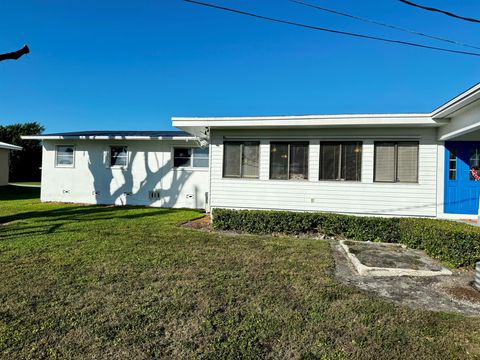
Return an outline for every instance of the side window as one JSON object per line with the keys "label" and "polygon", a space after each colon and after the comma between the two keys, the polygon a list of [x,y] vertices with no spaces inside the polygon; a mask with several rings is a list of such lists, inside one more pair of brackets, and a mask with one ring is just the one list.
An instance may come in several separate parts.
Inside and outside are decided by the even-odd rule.
{"label": "side window", "polygon": [[74,152],[75,147],[72,145],[58,145],[56,148],[56,166],[59,167],[74,167],[74,156],[75,150]]}
{"label": "side window", "polygon": [[470,166],[470,180],[475,181],[476,181],[480,180],[480,149],[476,148],[477,149],[472,149],[470,153],[470,160],[469,158]]}
{"label": "side window", "polygon": [[173,166],[177,168],[183,167],[208,168],[209,164],[209,148],[173,148]]}
{"label": "side window", "polygon": [[330,180],[353,181],[361,181],[362,142],[322,142],[320,150],[320,180]]}
{"label": "side window", "polygon": [[270,179],[283,180],[308,180],[308,152],[309,142],[272,142],[270,145]]}
{"label": "side window", "polygon": [[174,159],[173,166],[176,167],[190,167],[191,165],[191,161],[192,149],[190,148],[174,148]]}
{"label": "side window", "polygon": [[457,149],[455,148],[449,150],[449,180],[456,180],[457,176]]}
{"label": "side window", "polygon": [[226,178],[250,178],[257,179],[259,176],[259,142],[249,141],[242,142],[234,141],[230,141],[228,142],[224,142],[223,176]]}
{"label": "side window", "polygon": [[395,182],[418,183],[418,156],[419,142],[375,142],[375,158],[374,162],[375,168],[375,182]]}
{"label": "side window", "polygon": [[110,149],[110,166],[113,167],[126,167],[128,164],[128,147],[126,146],[111,146]]}

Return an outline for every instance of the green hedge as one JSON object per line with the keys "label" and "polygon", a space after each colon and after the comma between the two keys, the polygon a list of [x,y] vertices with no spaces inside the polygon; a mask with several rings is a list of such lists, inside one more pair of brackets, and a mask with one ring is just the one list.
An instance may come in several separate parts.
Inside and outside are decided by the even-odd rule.
{"label": "green hedge", "polygon": [[408,218],[363,217],[325,213],[306,213],[278,211],[234,210],[226,209],[214,209],[212,214],[213,220],[213,227],[218,230],[241,231],[256,234],[271,234],[278,233],[294,235],[299,234],[319,234],[330,236],[342,237],[360,241],[378,241],[404,244],[411,248],[425,250],[427,254],[455,267],[472,267],[476,261],[480,261],[480,229],[471,225],[448,221],[430,219]]}

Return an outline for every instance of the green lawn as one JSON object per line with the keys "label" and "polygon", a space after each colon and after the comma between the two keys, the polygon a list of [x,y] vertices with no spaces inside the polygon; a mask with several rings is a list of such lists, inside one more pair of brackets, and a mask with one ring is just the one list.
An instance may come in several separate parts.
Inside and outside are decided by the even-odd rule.
{"label": "green lawn", "polygon": [[256,236],[214,234],[178,227],[180,223],[199,216],[197,211],[125,207],[121,208],[56,204],[40,204],[36,188],[2,187],[0,191],[0,252],[0,356],[6,359],[37,358],[123,359],[186,358],[421,359],[445,359],[480,358],[480,328],[478,320],[455,315],[413,310],[392,304],[336,282],[332,275],[333,261],[328,243],[317,240]]}

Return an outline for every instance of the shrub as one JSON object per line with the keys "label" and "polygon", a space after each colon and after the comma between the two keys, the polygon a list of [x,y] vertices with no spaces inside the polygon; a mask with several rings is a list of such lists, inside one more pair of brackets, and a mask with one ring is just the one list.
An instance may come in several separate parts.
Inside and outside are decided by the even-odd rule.
{"label": "shrub", "polygon": [[480,229],[467,224],[441,220],[417,218],[398,218],[364,217],[326,213],[306,213],[280,211],[213,209],[213,227],[218,230],[241,231],[256,234],[271,234],[276,233],[291,234],[320,234],[328,236],[342,237],[360,241],[368,241],[401,243],[411,248],[424,250],[428,254],[455,267],[470,267],[480,260]]}

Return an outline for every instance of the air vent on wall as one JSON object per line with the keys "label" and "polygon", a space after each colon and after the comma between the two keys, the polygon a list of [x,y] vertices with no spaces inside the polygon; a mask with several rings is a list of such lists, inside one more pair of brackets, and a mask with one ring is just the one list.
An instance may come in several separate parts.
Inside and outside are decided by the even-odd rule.
{"label": "air vent on wall", "polygon": [[159,200],[160,198],[160,190],[152,190],[154,191],[149,191],[149,199],[152,200]]}

